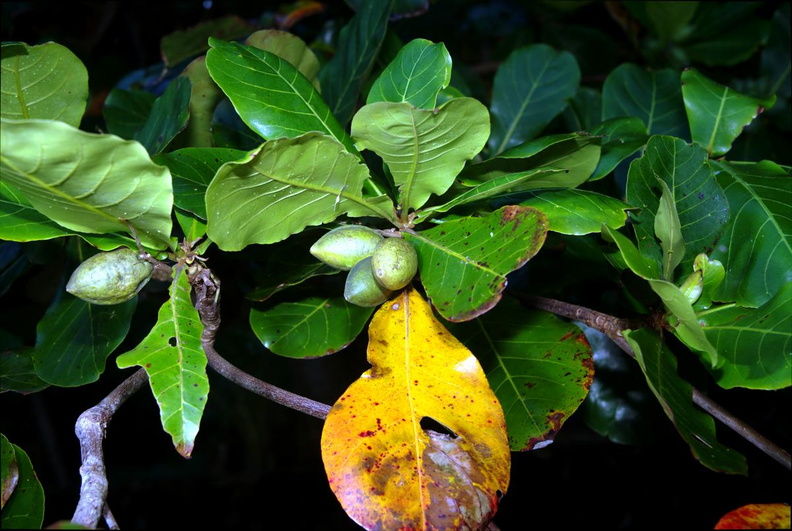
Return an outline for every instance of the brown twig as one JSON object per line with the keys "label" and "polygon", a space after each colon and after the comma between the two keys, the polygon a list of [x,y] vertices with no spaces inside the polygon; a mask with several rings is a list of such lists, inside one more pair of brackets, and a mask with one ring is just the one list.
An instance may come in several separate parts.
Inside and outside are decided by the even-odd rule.
{"label": "brown twig", "polygon": [[144,385],[148,379],[145,370],[140,369],[114,389],[111,393],[95,406],[82,413],[76,423],[75,432],[80,443],[81,453],[81,462],[80,473],[82,480],[79,501],[71,522],[89,528],[96,528],[99,521],[103,516],[110,529],[119,529],[106,504],[108,489],[108,484],[103,456],[103,441],[108,423],[121,405]]}
{"label": "brown twig", "polygon": [[[634,358],[635,353],[623,336],[621,331],[636,328],[637,322],[616,317],[583,307],[544,297],[514,294],[521,299],[535,307],[573,320],[579,321],[605,334],[626,353]],[[695,404],[772,458],[788,469],[792,469],[792,457],[788,452],[781,448],[720,406],[696,388],[692,388],[692,399]]]}

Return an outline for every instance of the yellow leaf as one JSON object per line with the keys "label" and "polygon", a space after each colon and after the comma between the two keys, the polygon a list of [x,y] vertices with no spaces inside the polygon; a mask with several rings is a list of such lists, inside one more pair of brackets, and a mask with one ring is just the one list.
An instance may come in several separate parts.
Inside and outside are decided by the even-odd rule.
{"label": "yellow leaf", "polygon": [[428,303],[411,287],[377,310],[369,328],[368,362],[373,366],[348,388],[331,409],[325,422],[321,442],[323,459],[331,488],[350,517],[366,529],[477,529],[490,520],[509,484],[510,458],[505,419],[500,405],[474,355],[436,320]]}

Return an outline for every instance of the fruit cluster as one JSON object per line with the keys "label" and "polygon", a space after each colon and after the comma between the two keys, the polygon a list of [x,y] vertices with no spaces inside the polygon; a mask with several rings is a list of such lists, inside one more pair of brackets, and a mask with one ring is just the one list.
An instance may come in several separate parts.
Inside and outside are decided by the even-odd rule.
{"label": "fruit cluster", "polygon": [[410,243],[400,237],[384,237],[381,232],[364,226],[356,225],[344,225],[332,230],[320,238],[310,249],[311,254],[328,265],[343,271],[349,271],[345,284],[344,297],[350,303],[366,307],[376,306],[386,301],[394,292],[407,286],[417,273],[418,263],[417,253]]}

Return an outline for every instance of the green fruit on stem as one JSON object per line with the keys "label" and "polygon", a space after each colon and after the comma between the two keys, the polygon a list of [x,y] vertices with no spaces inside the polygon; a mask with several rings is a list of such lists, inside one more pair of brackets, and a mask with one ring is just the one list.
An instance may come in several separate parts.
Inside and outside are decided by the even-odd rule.
{"label": "green fruit on stem", "polygon": [[358,262],[350,271],[346,280],[344,292],[344,298],[349,302],[356,305],[366,307],[372,307],[383,303],[389,298],[392,292],[382,286],[375,280],[371,264],[372,257],[366,257]]}
{"label": "green fruit on stem", "polygon": [[332,230],[317,240],[310,249],[310,253],[323,262],[337,269],[347,271],[351,270],[360,260],[373,254],[375,248],[383,239],[382,235],[377,231],[364,226],[356,225],[345,225]]}
{"label": "green fruit on stem", "polygon": [[87,302],[99,305],[111,305],[123,303],[133,298],[145,285],[151,278],[153,268],[152,264],[139,258],[138,252],[126,247],[109,252],[101,252],[89,258],[80,264],[71,276],[66,286],[66,291]]}
{"label": "green fruit on stem", "polygon": [[401,238],[387,238],[378,244],[371,258],[372,268],[375,279],[384,287],[391,290],[397,290],[405,287],[413,278],[417,272],[418,264],[417,253],[410,243]]}

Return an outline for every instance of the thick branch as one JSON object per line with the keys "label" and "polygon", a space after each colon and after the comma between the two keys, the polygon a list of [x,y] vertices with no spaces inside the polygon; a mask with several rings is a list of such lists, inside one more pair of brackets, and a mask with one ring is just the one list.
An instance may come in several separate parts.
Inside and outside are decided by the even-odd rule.
{"label": "thick branch", "polygon": [[120,406],[147,382],[146,370],[140,369],[114,389],[110,394],[95,406],[81,414],[76,423],[75,432],[80,442],[81,460],[80,474],[82,479],[79,501],[71,522],[90,528],[96,528],[99,521],[105,514],[110,517],[105,519],[110,529],[118,529],[106,504],[108,485],[103,455],[103,441],[107,425]]}
{"label": "thick branch", "polygon": [[[605,334],[626,353],[634,358],[635,353],[623,336],[621,331],[633,328],[636,323],[615,317],[583,307],[555,300],[537,296],[520,296],[520,298],[535,307],[567,318],[579,321]],[[692,387],[692,399],[695,404],[781,464],[788,469],[792,469],[792,456],[784,450],[724,409],[698,390]]]}

